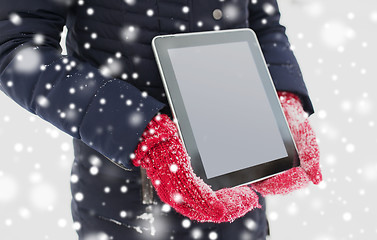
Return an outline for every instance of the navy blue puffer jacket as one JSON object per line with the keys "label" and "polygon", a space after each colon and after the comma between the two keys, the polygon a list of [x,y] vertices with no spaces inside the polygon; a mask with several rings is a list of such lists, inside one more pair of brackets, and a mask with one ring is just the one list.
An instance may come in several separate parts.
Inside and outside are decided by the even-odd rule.
{"label": "navy blue puffer jacket", "polygon": [[[249,27],[257,33],[264,55],[277,90],[292,91],[300,96],[305,110],[310,114],[314,112],[296,60],[292,52],[283,26],[279,24],[280,14],[276,0],[77,0],[1,0],[0,12],[0,89],[24,108],[46,120],[70,135],[81,140],[109,158],[128,168],[133,168],[128,156],[133,152],[144,129],[155,114],[168,104],[151,48],[151,41],[154,36],[161,34],[215,30]],[[67,46],[68,56],[62,56],[59,44],[61,33],[64,25],[68,27]]]}

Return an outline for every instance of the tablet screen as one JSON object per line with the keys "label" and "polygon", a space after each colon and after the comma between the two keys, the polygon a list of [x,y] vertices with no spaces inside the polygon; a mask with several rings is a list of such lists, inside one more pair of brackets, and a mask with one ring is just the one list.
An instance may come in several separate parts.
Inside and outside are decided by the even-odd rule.
{"label": "tablet screen", "polygon": [[286,149],[277,124],[247,42],[237,42],[168,49],[168,52],[183,100],[202,161],[207,178],[211,178],[288,156]]}

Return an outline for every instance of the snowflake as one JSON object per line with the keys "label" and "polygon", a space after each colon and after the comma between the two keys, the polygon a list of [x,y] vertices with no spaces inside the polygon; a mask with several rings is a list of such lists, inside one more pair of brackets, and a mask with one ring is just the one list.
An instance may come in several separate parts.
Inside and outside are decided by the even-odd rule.
{"label": "snowflake", "polygon": [[337,47],[335,48],[341,47],[345,48],[344,47],[343,45],[347,42],[346,41],[355,37],[355,31],[344,23],[339,21],[332,21],[325,23],[325,24],[321,31],[321,37],[323,42],[329,47]]}
{"label": "snowflake", "polygon": [[34,206],[40,209],[46,209],[46,205],[47,206],[47,210],[53,209],[53,206],[58,198],[56,188],[50,184],[48,183],[39,183],[39,184],[32,187],[30,193],[30,200]]}
{"label": "snowflake", "polygon": [[175,193],[174,195],[173,193],[173,198],[174,202],[178,203],[182,203],[183,202],[183,198],[181,194],[179,193]]}
{"label": "snowflake", "polygon": [[247,218],[249,219],[245,219],[244,224],[246,227],[248,229],[252,231],[256,230],[257,226],[257,224],[253,219]]}
{"label": "snowflake", "polygon": [[125,26],[121,31],[121,35],[123,40],[127,42],[131,42],[135,40],[138,36],[140,31],[139,28],[133,25],[128,25],[130,26]]}
{"label": "snowflake", "polygon": [[21,152],[23,149],[23,145],[20,143],[16,143],[14,147],[14,150],[17,152]]}
{"label": "snowflake", "polygon": [[171,211],[171,207],[167,204],[163,204],[162,209],[161,207],[162,212],[163,212],[167,213]]}
{"label": "snowflake", "polygon": [[171,172],[176,173],[178,171],[178,167],[177,164],[171,164],[169,168]]}
{"label": "snowflake", "polygon": [[6,219],[5,222],[6,227],[7,226],[11,226],[13,223],[14,222],[10,219]]}
{"label": "snowflake", "polygon": [[126,193],[128,190],[127,186],[123,186],[125,185],[121,186],[120,190],[122,193]]}
{"label": "snowflake", "polygon": [[180,30],[183,31],[187,28],[186,27],[184,24],[181,24],[179,27]]}
{"label": "snowflake", "polygon": [[22,23],[22,19],[19,15],[15,13],[11,13],[9,16],[9,18],[12,23],[12,24],[17,25],[23,24]]}
{"label": "snowflake", "polygon": [[124,0],[127,4],[131,5],[135,5],[136,4],[136,0]]}
{"label": "snowflake", "polygon": [[41,34],[35,34],[33,38],[33,42],[38,45],[39,45],[43,44],[45,39],[43,35]]}
{"label": "snowflake", "polygon": [[125,73],[124,72],[121,76],[122,79],[124,80],[128,78],[128,75]]}
{"label": "snowflake", "polygon": [[84,194],[80,192],[77,192],[74,196],[75,200],[80,202],[81,201],[84,199]]}
{"label": "snowflake", "polygon": [[71,131],[74,133],[76,133],[78,129],[76,128],[78,127],[75,126],[71,127]]}
{"label": "snowflake", "polygon": [[125,218],[127,216],[127,212],[123,210],[123,211],[120,212],[120,216],[121,218]]}
{"label": "snowflake", "polygon": [[218,234],[216,232],[212,231],[211,231],[208,236],[210,240],[214,240],[218,239]]}
{"label": "snowflake", "polygon": [[270,211],[268,218],[270,219],[268,220],[275,221],[277,220],[279,215],[278,214],[277,212],[273,211],[271,213]]}
{"label": "snowflake", "polygon": [[189,7],[188,6],[184,6],[183,8],[182,6],[182,12],[186,14],[189,12]]}
{"label": "snowflake", "polygon": [[191,235],[193,239],[199,239],[201,238],[203,234],[201,229],[197,228],[196,228],[191,231]]}
{"label": "snowflake", "polygon": [[132,74],[132,78],[135,79],[139,78],[138,77],[138,72],[137,74],[136,72]]}
{"label": "snowflake", "polygon": [[152,9],[148,9],[146,12],[147,16],[151,17],[152,16],[154,15],[154,11]]}
{"label": "snowflake", "polygon": [[191,225],[191,221],[188,219],[184,219],[182,222],[182,226],[185,228],[189,228]]}
{"label": "snowflake", "polygon": [[119,60],[115,60],[112,58],[108,58],[107,61],[107,63],[101,66],[100,67],[100,71],[103,76],[107,77],[114,76],[120,74],[121,70],[122,70],[122,66],[120,61]]}
{"label": "snowflake", "polygon": [[77,183],[79,179],[79,178],[76,174],[72,174],[70,178],[71,183]]}
{"label": "snowflake", "polygon": [[55,69],[56,71],[60,71],[61,69],[61,67],[58,63],[56,66],[55,64]]}
{"label": "snowflake", "polygon": [[92,8],[88,8],[87,11],[88,16],[89,15],[93,15],[94,13],[94,9]]}
{"label": "snowflake", "polygon": [[31,214],[30,210],[24,207],[20,208],[18,212],[20,216],[24,219],[29,219],[31,215]]}
{"label": "snowflake", "polygon": [[105,194],[106,193],[110,193],[111,190],[110,187],[106,186],[104,189]]}
{"label": "snowflake", "polygon": [[106,99],[105,98],[101,98],[99,101],[101,105],[105,105],[106,103]]}
{"label": "snowflake", "polygon": [[269,3],[265,3],[263,6],[263,10],[269,15],[273,15],[274,14],[276,10],[274,6]]}
{"label": "snowflake", "polygon": [[143,121],[143,114],[142,114],[139,112],[135,112],[131,114],[129,118],[129,124],[134,127],[139,126]]}
{"label": "snowflake", "polygon": [[352,214],[348,212],[345,212],[343,215],[343,220],[347,222],[351,220],[352,218]]}
{"label": "snowflake", "polygon": [[75,231],[76,229],[76,231],[81,229],[81,223],[76,221],[74,223],[73,221],[72,227]]}
{"label": "snowflake", "polygon": [[93,166],[89,169],[90,174],[93,175],[97,175],[99,171],[99,169],[97,167]]}
{"label": "snowflake", "polygon": [[89,72],[88,74],[88,78],[93,78],[94,77],[94,73],[93,72]]}
{"label": "snowflake", "polygon": [[15,70],[21,73],[31,73],[35,72],[40,69],[41,63],[41,55],[36,49],[26,48],[20,51],[19,51],[16,57],[15,68]]}
{"label": "snowflake", "polygon": [[50,104],[48,99],[44,96],[41,95],[37,97],[36,100],[38,105],[44,108],[48,107]]}
{"label": "snowflake", "polygon": [[230,21],[234,21],[238,19],[240,15],[240,9],[233,4],[229,4],[225,6],[224,9],[223,9],[226,20]]}
{"label": "snowflake", "polygon": [[355,146],[352,144],[350,143],[346,145],[346,151],[349,153],[351,153],[355,151]]}
{"label": "snowflake", "polygon": [[67,221],[65,219],[61,218],[62,219],[59,219],[57,224],[58,224],[59,227],[63,228],[67,225]]}

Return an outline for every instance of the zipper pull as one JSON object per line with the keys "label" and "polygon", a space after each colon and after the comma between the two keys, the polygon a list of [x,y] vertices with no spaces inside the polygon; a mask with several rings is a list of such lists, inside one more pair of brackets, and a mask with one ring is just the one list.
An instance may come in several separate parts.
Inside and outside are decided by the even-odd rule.
{"label": "zipper pull", "polygon": [[142,194],[142,203],[145,204],[152,204],[153,202],[153,190],[154,192],[153,186],[150,180],[147,176],[146,171],[144,168],[140,167],[141,176]]}

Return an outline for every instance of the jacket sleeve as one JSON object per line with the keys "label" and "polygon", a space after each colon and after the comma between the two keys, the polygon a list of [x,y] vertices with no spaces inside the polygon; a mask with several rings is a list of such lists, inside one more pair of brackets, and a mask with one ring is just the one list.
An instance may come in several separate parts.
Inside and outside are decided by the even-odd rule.
{"label": "jacket sleeve", "polygon": [[0,89],[7,95],[24,108],[52,124],[66,133],[82,141],[110,159],[128,168],[133,168],[130,157],[137,145],[142,133],[149,122],[165,104],[148,95],[132,85],[122,80],[102,76],[98,69],[86,62],[80,61],[74,57],[61,55],[60,40],[60,34],[65,24],[67,14],[70,7],[67,1],[55,0],[2,0],[0,10]]}
{"label": "jacket sleeve", "polygon": [[250,28],[256,32],[260,44],[273,81],[277,90],[280,91],[288,91],[296,94],[300,97],[304,110],[311,115],[314,111],[312,104],[297,61],[293,53],[290,48],[290,44],[285,33],[286,28],[279,23],[280,19],[280,12],[276,0],[271,0],[257,1],[251,0],[248,5],[249,17],[248,19]]}

